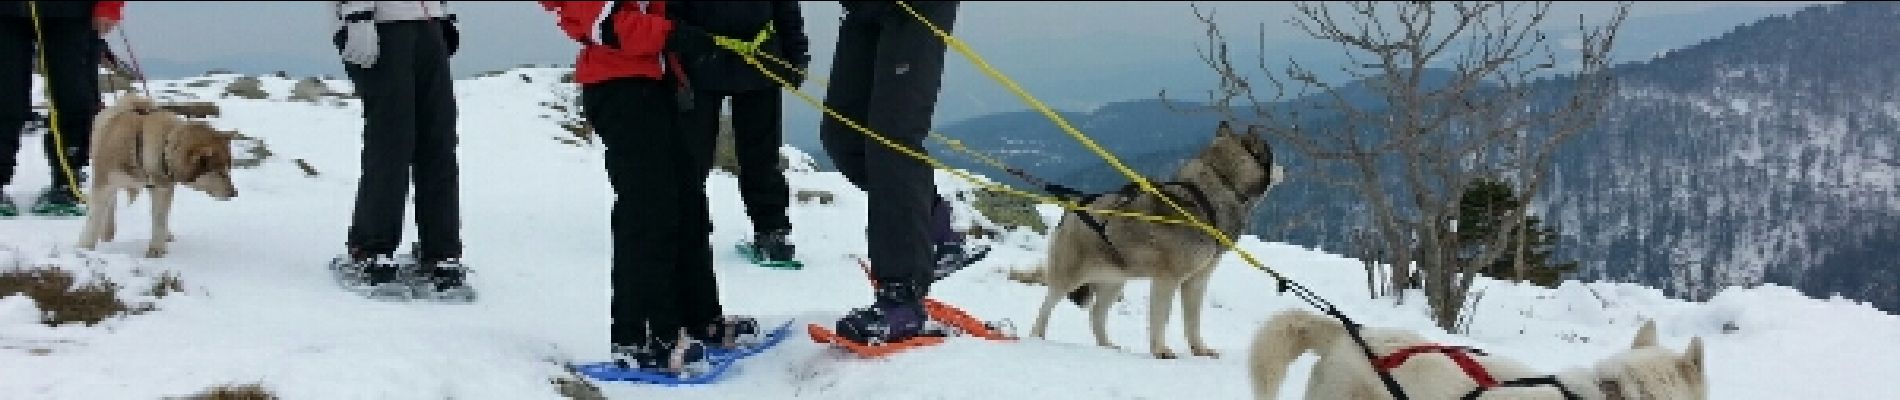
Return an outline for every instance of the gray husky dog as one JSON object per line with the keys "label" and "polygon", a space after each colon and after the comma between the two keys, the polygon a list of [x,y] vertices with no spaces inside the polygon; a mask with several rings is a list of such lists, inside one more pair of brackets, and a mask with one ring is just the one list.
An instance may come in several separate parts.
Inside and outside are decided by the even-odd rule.
{"label": "gray husky dog", "polygon": [[[1225,249],[1217,239],[1198,228],[1183,224],[1168,224],[1114,216],[1069,212],[1061,221],[1051,239],[1048,257],[1040,270],[1012,272],[1011,278],[1020,282],[1047,285],[1048,291],[1032,330],[1032,337],[1044,338],[1050,312],[1066,293],[1075,304],[1089,306],[1092,329],[1098,345],[1113,348],[1103,328],[1108,309],[1119,300],[1127,280],[1151,279],[1149,339],[1151,353],[1158,358],[1175,358],[1162,336],[1177,289],[1182,292],[1185,332],[1194,355],[1217,357],[1217,352],[1204,344],[1200,332],[1201,309],[1210,275]],[[1151,182],[1183,209],[1232,238],[1246,229],[1256,207],[1271,187],[1281,180],[1284,170],[1274,164],[1270,146],[1254,126],[1242,135],[1223,121],[1217,128],[1212,142],[1200,153],[1187,161],[1168,182]],[[1175,216],[1179,214],[1155,196],[1129,184],[1118,191],[1088,197],[1078,202],[1089,208],[1125,210],[1160,216]]]}

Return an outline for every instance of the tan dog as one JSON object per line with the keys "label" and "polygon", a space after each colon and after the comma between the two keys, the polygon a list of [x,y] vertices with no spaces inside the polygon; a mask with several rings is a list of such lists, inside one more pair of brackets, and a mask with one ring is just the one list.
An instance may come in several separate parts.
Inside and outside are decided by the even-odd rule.
{"label": "tan dog", "polygon": [[[1177,289],[1181,292],[1185,334],[1194,355],[1214,357],[1218,353],[1204,344],[1200,334],[1201,307],[1213,268],[1226,248],[1206,232],[1186,225],[1165,224],[1112,216],[1090,215],[1086,218],[1073,212],[1066,214],[1051,237],[1049,254],[1041,270],[1011,274],[1013,280],[1048,285],[1048,292],[1030,334],[1042,339],[1053,307],[1067,294],[1077,305],[1089,305],[1091,327],[1098,345],[1113,348],[1103,327],[1110,307],[1119,300],[1127,280],[1151,279],[1148,333],[1151,353],[1158,358],[1175,358],[1162,337]],[[1183,208],[1232,239],[1244,232],[1269,188],[1282,179],[1282,169],[1274,164],[1270,147],[1259,133],[1251,128],[1246,134],[1235,133],[1227,122],[1220,123],[1210,145],[1180,168],[1169,182],[1150,182]],[[1091,208],[1127,210],[1153,215],[1179,215],[1158,198],[1131,186],[1082,201]]]}
{"label": "tan dog", "polygon": [[[1520,362],[1495,355],[1415,352],[1389,371],[1408,398],[1420,400],[1459,399],[1476,394],[1476,399],[1493,400],[1565,399],[1565,390],[1581,400],[1706,400],[1708,395],[1701,340],[1695,337],[1681,355],[1659,346],[1654,321],[1646,321],[1635,335],[1631,348],[1597,363],[1594,367],[1574,369],[1554,375],[1540,374]],[[1256,400],[1276,400],[1288,365],[1309,350],[1318,354],[1305,394],[1307,399],[1350,400],[1377,400],[1392,399],[1367,357],[1337,319],[1301,310],[1288,310],[1275,315],[1256,333],[1248,366]],[[1415,333],[1404,330],[1362,327],[1362,336],[1376,357],[1391,357],[1405,348],[1420,349],[1429,342]],[[1555,378],[1555,382],[1517,381],[1526,385],[1497,385],[1487,388],[1479,387],[1477,374],[1483,375],[1496,385],[1524,379]],[[1471,360],[1481,367],[1482,373],[1466,369],[1456,359]]]}
{"label": "tan dog", "polygon": [[127,93],[113,105],[101,111],[95,119],[92,135],[91,159],[94,172],[89,194],[87,223],[78,247],[91,250],[100,242],[112,240],[116,229],[117,193],[124,191],[130,200],[136,200],[139,189],[149,189],[152,194],[152,235],[146,257],[163,257],[167,252],[167,243],[175,239],[169,229],[169,219],[175,186],[182,185],[203,192],[217,200],[228,200],[238,195],[230,176],[232,166],[231,137],[216,131],[202,122],[186,120],[174,113],[159,109],[151,100]]}

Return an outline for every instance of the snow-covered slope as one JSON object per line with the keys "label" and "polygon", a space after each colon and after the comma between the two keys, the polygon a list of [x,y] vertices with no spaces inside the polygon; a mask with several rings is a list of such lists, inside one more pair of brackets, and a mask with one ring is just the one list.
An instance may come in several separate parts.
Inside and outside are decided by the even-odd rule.
{"label": "snow-covered slope", "polygon": [[[334,289],[324,262],[341,250],[356,179],[360,121],[354,100],[285,101],[293,81],[263,77],[268,99],[217,98],[232,76],[206,77],[204,87],[153,81],[179,99],[212,99],[223,109],[214,126],[260,139],[273,154],[260,165],[235,174],[241,197],[221,203],[193,191],[178,195],[172,226],[179,239],[165,259],[141,259],[149,218],[143,200],[124,213],[118,240],[85,255],[72,249],[81,221],[33,219],[0,220],[0,270],[45,265],[98,273],[134,288],[167,271],[178,274],[186,291],[150,301],[157,309],[92,326],[35,324],[36,306],[20,297],[0,298],[0,399],[143,399],[190,395],[213,385],[258,383],[285,399],[559,399],[550,379],[568,375],[552,360],[597,360],[607,356],[608,190],[599,148],[567,144],[544,102],[554,101],[560,69],[526,69],[459,82],[464,235],[482,301],[468,305],[399,304],[366,300]],[[1551,370],[1586,365],[1625,346],[1643,317],[1658,320],[1664,344],[1680,350],[1693,335],[1706,338],[1713,399],[1900,399],[1900,387],[1883,383],[1900,369],[1900,319],[1850,301],[1810,299],[1778,286],[1725,291],[1706,304],[1668,300],[1657,290],[1633,285],[1571,282],[1555,290],[1486,281],[1471,335],[1450,335],[1432,328],[1422,304],[1367,299],[1364,272],[1355,260],[1243,236],[1242,245],[1276,269],[1321,293],[1364,323],[1415,328],[1444,343],[1473,345]],[[1235,399],[1250,397],[1243,359],[1251,333],[1273,311],[1306,305],[1274,292],[1271,279],[1230,255],[1217,272],[1208,297],[1205,334],[1224,357],[1159,360],[1146,357],[1146,283],[1133,284],[1107,323],[1113,340],[1127,351],[1094,347],[1084,312],[1066,303],[1057,309],[1049,339],[999,343],[960,339],[885,360],[854,360],[797,337],[740,365],[724,385],[678,388],[600,383],[609,398],[820,399],[1134,398]],[[750,232],[733,178],[719,173],[708,177],[722,302],[728,312],[825,324],[870,299],[870,289],[850,256],[864,253],[864,196],[836,173],[796,170],[789,174],[794,190],[832,191],[836,202],[794,204],[794,238],[807,270],[785,271],[751,267],[726,249]],[[1041,260],[1043,237],[1017,230],[1000,236],[991,258],[938,284],[932,295],[987,318],[1009,320],[1025,332],[1046,289],[1008,281],[1006,270],[1031,268]],[[47,183],[39,152],[24,151],[13,195],[21,201]],[[1178,350],[1186,349],[1177,312],[1166,338]],[[958,224],[990,224],[961,202]],[[940,188],[946,195],[970,186],[940,172]],[[1295,364],[1292,382],[1302,382],[1310,357]],[[305,160],[319,175],[309,177],[293,160]],[[1295,397],[1305,385],[1293,384],[1283,392]],[[28,138],[25,148],[36,148],[42,135]]]}

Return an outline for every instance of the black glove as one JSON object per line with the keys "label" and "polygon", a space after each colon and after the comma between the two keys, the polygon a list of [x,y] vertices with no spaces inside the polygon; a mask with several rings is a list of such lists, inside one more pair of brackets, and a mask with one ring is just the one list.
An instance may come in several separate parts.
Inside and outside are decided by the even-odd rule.
{"label": "black glove", "polygon": [[696,26],[676,22],[666,40],[665,49],[678,53],[683,57],[692,58],[719,50],[713,40],[711,35],[704,30]]}

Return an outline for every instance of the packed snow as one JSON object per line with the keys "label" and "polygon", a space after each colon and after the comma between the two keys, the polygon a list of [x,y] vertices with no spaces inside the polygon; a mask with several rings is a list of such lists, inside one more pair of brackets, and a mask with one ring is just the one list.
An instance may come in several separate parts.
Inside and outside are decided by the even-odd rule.
{"label": "packed snow", "polygon": [[[457,82],[464,238],[481,301],[466,305],[380,302],[342,292],[329,277],[325,263],[342,249],[357,178],[360,122],[357,100],[288,101],[291,80],[261,77],[268,99],[220,97],[232,74],[151,84],[168,99],[215,101],[223,115],[208,120],[216,127],[259,139],[273,154],[260,165],[234,174],[241,196],[223,203],[189,190],[178,195],[171,226],[178,238],[165,259],[141,259],[149,230],[149,199],[122,206],[119,237],[91,252],[74,250],[82,220],[26,217],[0,222],[0,270],[53,266],[120,282],[122,297],[154,309],[92,325],[43,326],[35,303],[22,296],[0,297],[0,399],[146,399],[190,395],[216,385],[257,383],[284,399],[558,399],[553,378],[571,376],[557,363],[607,358],[609,269],[608,188],[599,147],[569,145],[546,103],[556,100],[560,68],[526,68]],[[1368,297],[1365,271],[1356,259],[1245,236],[1241,245],[1278,271],[1308,286],[1362,323],[1415,329],[1442,343],[1476,346],[1551,371],[1588,365],[1625,347],[1644,318],[1656,320],[1663,345],[1680,350],[1696,335],[1706,341],[1712,399],[1900,399],[1891,377],[1900,373],[1900,318],[1852,301],[1808,298],[1776,285],[1727,290],[1705,303],[1683,302],[1634,284],[1568,282],[1554,289],[1480,279],[1483,298],[1467,335],[1452,335],[1434,327],[1417,292],[1404,304]],[[962,338],[880,360],[856,359],[811,342],[802,332],[771,351],[743,361],[722,384],[684,388],[597,381],[608,398],[813,399],[1250,399],[1244,358],[1253,332],[1274,311],[1308,306],[1275,292],[1272,279],[1229,253],[1215,274],[1206,306],[1206,338],[1223,356],[1160,360],[1147,356],[1146,282],[1132,284],[1107,321],[1116,349],[1095,347],[1084,311],[1065,302],[1056,309],[1049,338],[999,342]],[[706,179],[716,227],[712,237],[723,307],[731,313],[825,325],[870,299],[870,288],[851,257],[863,254],[865,196],[836,173],[795,169],[788,175],[794,189],[832,192],[835,203],[793,203],[794,241],[807,269],[791,271],[752,267],[729,249],[751,232],[732,176],[716,172]],[[1007,319],[1025,335],[1047,288],[1008,281],[1006,271],[1034,268],[1044,251],[1044,236],[1013,229],[987,242],[998,248],[988,259],[938,284],[932,295],[988,319]],[[27,137],[11,197],[25,205],[48,183],[38,136]],[[185,291],[158,298],[141,293],[166,272],[178,275]],[[1296,361],[1283,396],[1299,397],[1311,355]],[[1177,310],[1165,337],[1178,352],[1187,350]],[[952,196],[973,186],[939,172],[939,191]],[[960,201],[957,224],[995,226]],[[787,147],[795,167],[809,156]],[[810,135],[815,127],[793,127],[787,135]],[[333,90],[348,92],[347,81],[329,81]],[[305,161],[318,175],[308,176],[295,160]]]}

